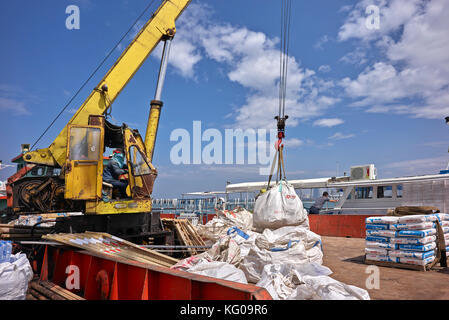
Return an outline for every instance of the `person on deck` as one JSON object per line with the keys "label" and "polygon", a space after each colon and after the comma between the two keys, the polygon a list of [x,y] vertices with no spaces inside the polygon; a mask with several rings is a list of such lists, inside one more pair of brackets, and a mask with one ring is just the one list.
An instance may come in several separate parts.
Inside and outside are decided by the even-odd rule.
{"label": "person on deck", "polygon": [[329,196],[328,192],[324,192],[322,196],[323,197],[318,198],[315,202],[310,208],[309,210],[309,214],[319,214],[319,213],[325,202],[329,201],[330,202],[338,202],[338,200],[333,200],[329,198]]}
{"label": "person on deck", "polygon": [[126,189],[129,183],[125,180],[120,180],[119,177],[127,173],[128,171],[126,168],[125,158],[123,153],[121,149],[116,149],[113,153],[112,158],[104,169],[103,174],[103,181],[109,183],[115,187],[119,189],[121,198],[123,199],[127,198]]}

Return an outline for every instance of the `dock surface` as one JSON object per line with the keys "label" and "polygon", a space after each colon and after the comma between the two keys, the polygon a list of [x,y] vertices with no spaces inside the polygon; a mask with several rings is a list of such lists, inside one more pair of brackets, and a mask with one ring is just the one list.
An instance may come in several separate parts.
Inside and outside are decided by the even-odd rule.
{"label": "dock surface", "polygon": [[331,277],[341,282],[359,287],[368,290],[370,296],[372,300],[449,300],[449,268],[442,269],[441,266],[427,272],[386,267],[379,267],[379,289],[367,289],[366,282],[371,273],[365,273],[368,265],[364,264],[364,259],[365,239],[357,238],[329,237],[323,235],[322,239],[324,255],[323,264],[328,267],[333,271]]}

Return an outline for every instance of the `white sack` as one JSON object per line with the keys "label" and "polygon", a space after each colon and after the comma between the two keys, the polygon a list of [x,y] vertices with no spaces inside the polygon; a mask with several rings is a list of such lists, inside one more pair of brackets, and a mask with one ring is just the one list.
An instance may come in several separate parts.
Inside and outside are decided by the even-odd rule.
{"label": "white sack", "polygon": [[323,266],[316,263],[308,263],[306,264],[274,264],[264,266],[263,272],[260,280],[257,285],[266,289],[275,300],[365,300],[370,300],[369,293],[365,290],[351,285],[347,285],[329,277],[332,272],[329,268]]}
{"label": "white sack", "polygon": [[219,261],[207,262],[203,261],[203,262],[197,264],[191,268],[186,271],[188,272],[206,276],[240,283],[247,284],[246,278],[244,273],[240,270],[234,266],[225,262],[217,262]]}
{"label": "white sack", "polygon": [[204,238],[209,239],[215,242],[221,237],[227,235],[228,230],[232,227],[236,227],[246,233],[253,229],[253,214],[250,212],[242,208],[238,208],[231,211],[226,210],[217,212],[217,217],[215,217],[204,225],[197,225],[196,229],[199,235]]}
{"label": "white sack", "polygon": [[319,275],[329,275],[333,272],[328,268],[315,263],[311,263],[309,264],[303,264],[299,265],[291,264],[272,264],[264,266],[260,281],[255,285],[265,288],[270,294],[274,300],[285,300],[294,294],[296,288],[300,283],[296,273],[318,276]]}
{"label": "white sack", "polygon": [[33,273],[32,268],[25,254],[17,254],[11,256],[10,262],[5,262],[0,264],[0,300],[25,300],[29,281],[31,281],[33,277]]}
{"label": "white sack", "polygon": [[268,264],[301,264],[313,262],[322,264],[323,254],[321,250],[321,240],[320,236],[308,230],[301,227],[288,226],[275,230],[265,229],[263,233],[255,236],[254,245],[251,246],[247,255],[243,257],[240,267],[245,273],[248,282],[257,283],[260,279],[264,266]]}
{"label": "white sack", "polygon": [[304,283],[298,286],[295,293],[290,296],[288,300],[370,300],[369,294],[366,290],[350,285],[345,284],[325,275],[321,276],[315,276],[305,275],[299,280]]}
{"label": "white sack", "polygon": [[253,226],[258,230],[262,230],[266,228],[273,229],[277,229],[284,226],[295,226],[304,224],[304,227],[308,226],[307,212],[304,208],[302,202],[297,195],[293,186],[284,181],[280,181],[280,182],[259,196],[255,202],[253,220]]}

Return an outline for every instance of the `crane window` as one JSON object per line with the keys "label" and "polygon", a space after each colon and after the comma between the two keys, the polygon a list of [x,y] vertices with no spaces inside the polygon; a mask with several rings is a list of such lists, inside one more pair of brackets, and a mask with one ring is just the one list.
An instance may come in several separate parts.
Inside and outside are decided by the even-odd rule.
{"label": "crane window", "polygon": [[355,190],[355,199],[372,199],[373,195],[373,187],[356,187]]}
{"label": "crane window", "polygon": [[392,186],[378,186],[377,189],[377,198],[392,198],[393,196],[393,190]]}
{"label": "crane window", "polygon": [[69,160],[77,160],[98,161],[100,156],[100,148],[101,130],[98,128],[74,127],[70,127],[70,136],[69,143],[70,147],[69,154]]}
{"label": "crane window", "polygon": [[138,148],[134,146],[131,146],[129,150],[130,152],[130,159],[133,172],[135,176],[140,176],[144,175],[151,174],[151,170]]}

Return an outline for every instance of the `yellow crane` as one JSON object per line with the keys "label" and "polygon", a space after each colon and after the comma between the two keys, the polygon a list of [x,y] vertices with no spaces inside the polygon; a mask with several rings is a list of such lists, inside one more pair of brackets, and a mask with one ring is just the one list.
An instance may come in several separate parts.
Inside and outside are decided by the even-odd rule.
{"label": "yellow crane", "polygon": [[[164,81],[171,41],[176,33],[175,22],[191,0],[165,0],[143,27],[127,48],[81,106],[49,147],[23,153],[23,160],[31,167],[41,167],[54,173],[41,177],[24,177],[16,176],[9,186],[13,200],[13,209],[16,213],[25,212],[30,213],[82,211],[86,214],[103,215],[131,213],[151,213],[151,195],[157,171],[152,162],[161,109],[163,104],[161,100],[161,92]],[[144,141],[138,131],[125,126],[116,126],[105,120],[105,114],[118,96],[149,55],[162,40],[164,47],[155,98],[152,102]],[[123,149],[128,165],[128,199],[111,199],[104,202],[104,192],[111,186],[103,182],[103,154],[107,147]]]}

